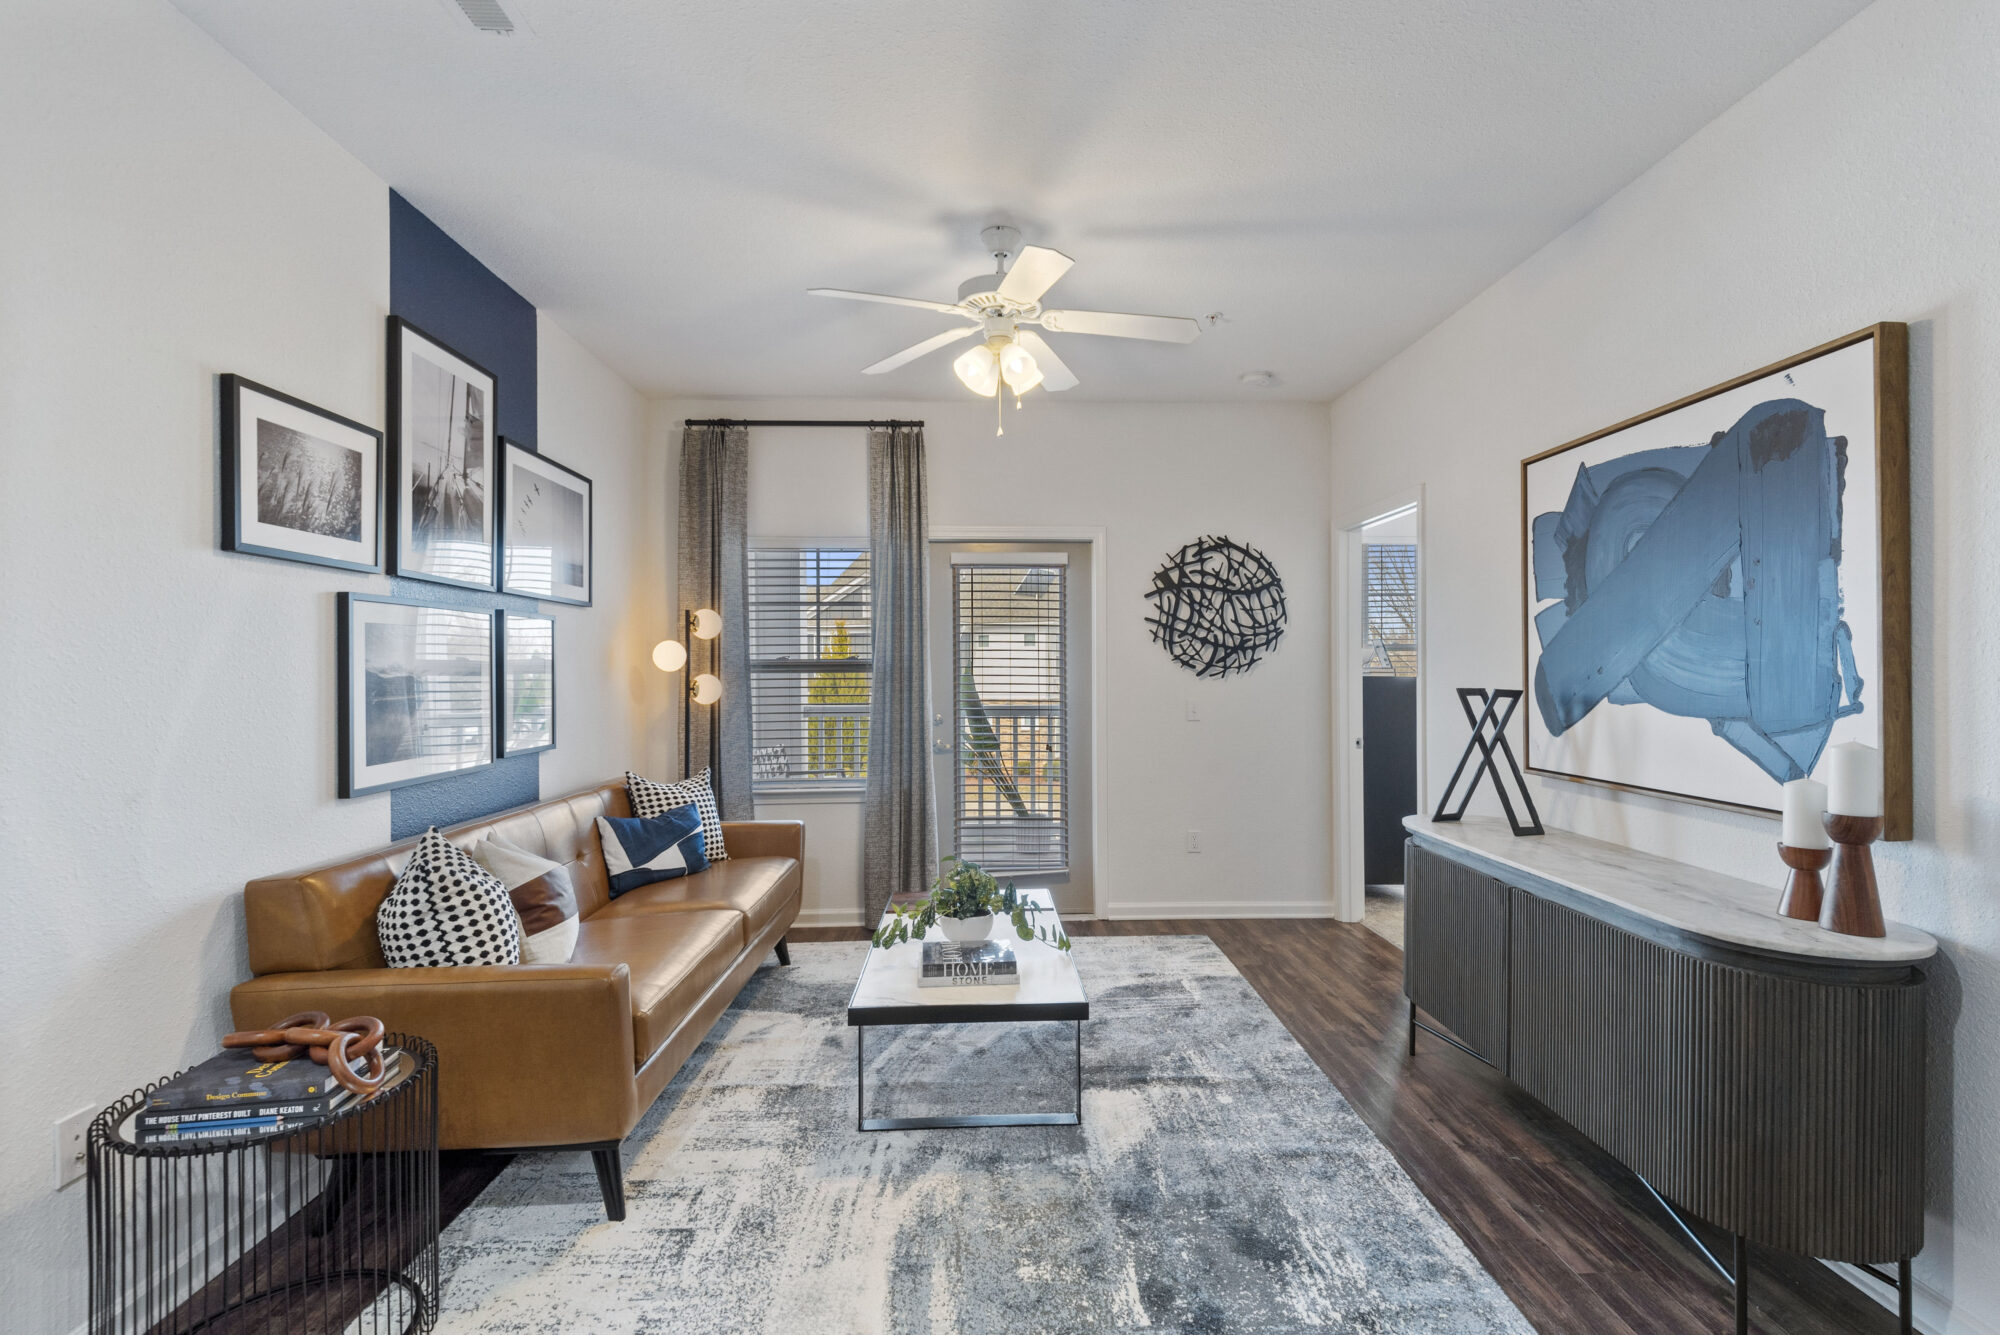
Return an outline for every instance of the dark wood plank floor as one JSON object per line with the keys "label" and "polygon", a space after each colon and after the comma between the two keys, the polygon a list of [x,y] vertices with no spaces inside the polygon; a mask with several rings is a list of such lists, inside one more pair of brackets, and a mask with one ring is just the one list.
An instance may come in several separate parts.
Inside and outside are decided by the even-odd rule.
{"label": "dark wood plank floor", "polygon": [[[1364,926],[1325,920],[1207,920],[1166,922],[1068,922],[1074,936],[1194,933],[1209,936],[1230,958],[1539,1331],[1547,1335],[1685,1335],[1733,1330],[1731,1291],[1670,1222],[1636,1177],[1491,1068],[1428,1035],[1420,1036],[1418,1057],[1409,1058],[1399,949]],[[1752,1248],[1753,1329],[1766,1335],[1891,1335],[1895,1318],[1815,1261]],[[794,941],[861,940],[860,929],[795,930]],[[1726,1240],[1710,1234],[1708,1245],[1727,1260]]]}

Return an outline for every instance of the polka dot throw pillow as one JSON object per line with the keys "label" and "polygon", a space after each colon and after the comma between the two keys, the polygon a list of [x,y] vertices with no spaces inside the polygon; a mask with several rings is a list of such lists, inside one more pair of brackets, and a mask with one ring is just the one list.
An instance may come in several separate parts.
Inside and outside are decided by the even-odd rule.
{"label": "polka dot throw pillow", "polygon": [[423,836],[394,887],[377,912],[378,937],[386,963],[393,968],[519,963],[521,956],[521,920],[501,882],[433,828]]}
{"label": "polka dot throw pillow", "polygon": [[705,855],[711,864],[728,858],[723,839],[722,826],[709,770],[705,768],[691,779],[673,783],[663,783],[647,779],[628,771],[626,775],[628,794],[634,817],[644,819],[657,817],[671,810],[692,803],[700,812]]}

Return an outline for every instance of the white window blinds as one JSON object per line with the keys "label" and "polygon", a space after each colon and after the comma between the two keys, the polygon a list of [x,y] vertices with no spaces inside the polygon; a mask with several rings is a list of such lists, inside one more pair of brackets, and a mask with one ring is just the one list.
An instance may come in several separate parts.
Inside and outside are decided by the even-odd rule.
{"label": "white window blinds", "polygon": [[753,733],[753,778],[756,788],[858,786],[866,777],[870,690],[871,606],[868,552],[857,547],[756,547],[749,552],[749,592]]}
{"label": "white window blinds", "polygon": [[1069,862],[1068,708],[1064,650],[1067,570],[1064,564],[966,564],[953,566],[954,692],[957,740],[955,834],[959,855],[1000,876],[1067,873]]}

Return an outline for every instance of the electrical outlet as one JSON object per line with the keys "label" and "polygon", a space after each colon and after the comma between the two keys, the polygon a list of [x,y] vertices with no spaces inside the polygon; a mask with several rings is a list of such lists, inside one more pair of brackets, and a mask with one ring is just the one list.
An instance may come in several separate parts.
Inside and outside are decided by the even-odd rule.
{"label": "electrical outlet", "polygon": [[1200,721],[1199,707],[1196,701],[1192,699],[1187,699],[1185,705],[1185,721],[1194,722]]}
{"label": "electrical outlet", "polygon": [[56,1179],[55,1189],[59,1191],[86,1175],[86,1138],[89,1125],[97,1111],[86,1107],[55,1124]]}
{"label": "electrical outlet", "polygon": [[1199,830],[1187,830],[1186,835],[1186,852],[1196,855],[1202,851],[1201,834]]}

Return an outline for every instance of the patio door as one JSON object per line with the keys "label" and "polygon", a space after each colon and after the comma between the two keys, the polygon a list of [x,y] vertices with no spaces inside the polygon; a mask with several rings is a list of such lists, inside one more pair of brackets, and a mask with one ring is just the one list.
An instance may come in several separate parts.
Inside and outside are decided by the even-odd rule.
{"label": "patio door", "polygon": [[933,755],[941,848],[980,865],[1001,879],[1050,890],[1060,911],[1078,915],[1094,911],[1090,875],[1089,634],[1090,544],[933,542],[931,576]]}

